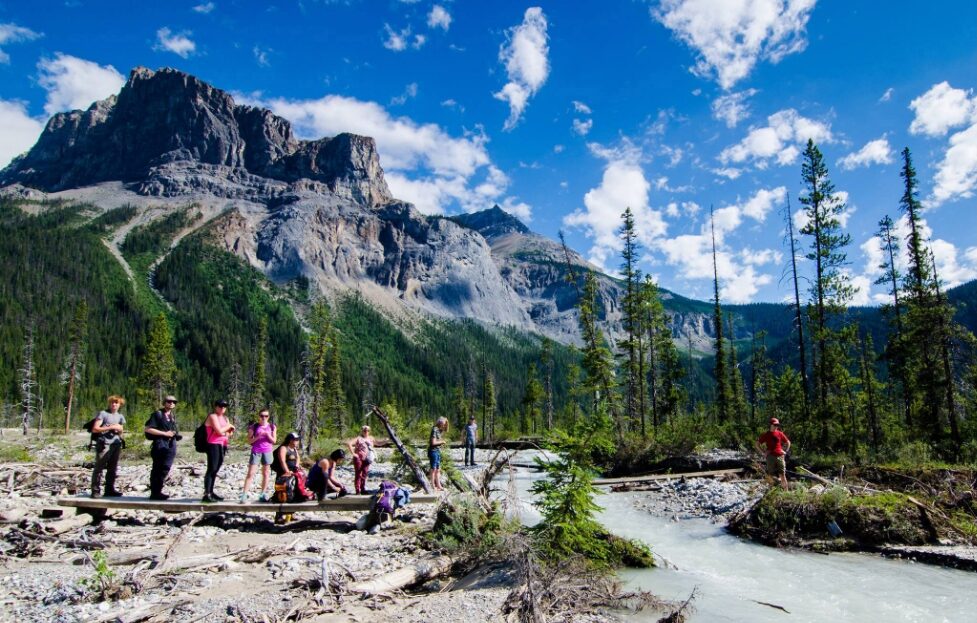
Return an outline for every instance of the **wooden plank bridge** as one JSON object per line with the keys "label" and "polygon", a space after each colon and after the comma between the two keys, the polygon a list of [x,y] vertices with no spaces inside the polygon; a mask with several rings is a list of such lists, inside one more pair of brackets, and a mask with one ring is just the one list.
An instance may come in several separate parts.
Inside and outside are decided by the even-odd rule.
{"label": "wooden plank bridge", "polygon": [[[305,502],[284,503],[224,501],[206,504],[199,499],[184,498],[186,499],[151,500],[145,497],[135,497],[127,496],[111,498],[93,498],[85,496],[60,497],[57,502],[61,506],[89,510],[131,510],[158,511],[172,513],[194,512],[203,513],[228,512],[233,513],[285,513],[308,512],[349,511],[368,511],[372,495],[348,495],[339,498]],[[412,494],[410,504],[433,504],[439,500],[441,496],[419,493]]]}

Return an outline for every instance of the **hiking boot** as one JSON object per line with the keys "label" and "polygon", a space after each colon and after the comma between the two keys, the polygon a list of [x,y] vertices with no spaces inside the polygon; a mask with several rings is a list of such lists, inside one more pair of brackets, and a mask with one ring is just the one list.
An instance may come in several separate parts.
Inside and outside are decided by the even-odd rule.
{"label": "hiking boot", "polygon": [[214,501],[222,502],[224,499],[223,497],[218,495],[215,493],[211,493],[210,496]]}
{"label": "hiking boot", "polygon": [[91,494],[91,498],[95,499],[99,499],[103,497],[102,493],[99,491],[92,491]]}
{"label": "hiking boot", "polygon": [[170,496],[166,494],[162,493],[152,494],[149,497],[150,500],[159,501],[163,501],[168,500]]}
{"label": "hiking boot", "polygon": [[113,489],[112,490],[106,491],[104,493],[104,497],[122,497],[123,493],[117,490]]}
{"label": "hiking boot", "polygon": [[203,503],[215,503],[217,500],[210,494],[205,494],[201,499],[202,504]]}

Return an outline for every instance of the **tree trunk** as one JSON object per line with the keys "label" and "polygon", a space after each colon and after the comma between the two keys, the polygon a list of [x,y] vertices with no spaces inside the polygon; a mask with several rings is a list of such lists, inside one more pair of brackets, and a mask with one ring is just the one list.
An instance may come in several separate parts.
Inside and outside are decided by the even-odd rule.
{"label": "tree trunk", "polygon": [[391,425],[387,416],[378,407],[372,406],[372,413],[379,419],[386,429],[392,441],[403,456],[408,466],[426,493],[432,493],[432,488],[428,478],[404,445],[399,438]]}

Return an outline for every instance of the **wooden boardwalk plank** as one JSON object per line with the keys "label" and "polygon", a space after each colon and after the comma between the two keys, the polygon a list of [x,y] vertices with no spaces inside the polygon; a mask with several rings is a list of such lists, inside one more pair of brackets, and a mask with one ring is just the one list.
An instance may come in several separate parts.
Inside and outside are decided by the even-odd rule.
{"label": "wooden boardwalk plank", "polygon": [[653,474],[641,476],[614,478],[600,478],[592,480],[594,485],[607,485],[648,482],[663,480],[686,478],[715,477],[716,476],[738,474],[745,472],[745,468],[739,468],[735,469],[731,469],[704,471],[700,472],[663,474]]}
{"label": "wooden boardwalk plank", "polygon": [[[198,499],[173,499],[162,501],[150,500],[144,497],[92,498],[84,496],[58,498],[58,505],[83,509],[117,509],[159,511],[176,513],[183,512],[198,512],[202,513],[219,512],[254,513],[341,511],[369,510],[371,495],[351,495],[335,499],[328,499],[320,503],[314,501],[308,502],[277,504],[273,503],[252,502],[242,503],[229,501],[213,503],[203,503]],[[411,496],[411,504],[432,504],[438,501],[439,495],[416,494]]]}

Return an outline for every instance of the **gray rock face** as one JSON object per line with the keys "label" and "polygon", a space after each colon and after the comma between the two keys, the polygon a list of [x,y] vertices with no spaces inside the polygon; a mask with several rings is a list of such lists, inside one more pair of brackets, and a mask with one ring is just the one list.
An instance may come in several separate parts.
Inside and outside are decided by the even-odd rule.
{"label": "gray rock face", "polygon": [[[309,141],[296,140],[289,122],[264,109],[237,105],[229,94],[187,74],[171,69],[135,68],[119,94],[93,104],[89,109],[52,116],[36,145],[0,173],[2,193],[35,198],[34,193],[75,192],[114,187],[112,208],[136,195],[215,205],[212,214],[235,207],[212,225],[225,246],[280,283],[303,276],[323,291],[357,290],[390,313],[409,308],[449,318],[469,318],[541,333],[565,343],[579,342],[576,289],[568,280],[564,252],[560,244],[531,232],[524,224],[498,207],[449,219],[427,217],[390,195],[373,139],[349,134]],[[614,341],[621,335],[621,287],[612,277],[599,276],[599,305],[603,331]],[[701,350],[709,324],[690,312],[678,326],[696,332],[695,346]],[[571,263],[593,269],[579,254],[571,251]]]}
{"label": "gray rock face", "polygon": [[[212,177],[219,171],[232,185],[248,174],[282,182],[305,181],[322,184],[332,192],[371,206],[393,199],[385,182],[373,139],[349,134],[312,141],[295,140],[290,123],[266,110],[237,105],[229,94],[187,74],[171,69],[152,70],[136,67],[118,95],[93,104],[88,110],[59,113],[52,117],[34,148],[0,172],[0,186],[16,183],[50,192],[115,180],[138,183],[137,190],[144,194],[183,193],[186,186],[193,186],[196,167],[204,167]],[[220,193],[219,185],[210,185],[208,192]]]}

